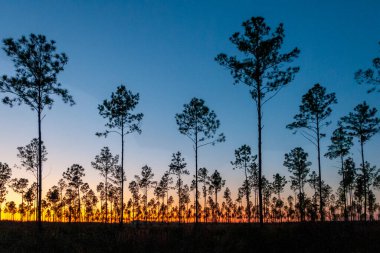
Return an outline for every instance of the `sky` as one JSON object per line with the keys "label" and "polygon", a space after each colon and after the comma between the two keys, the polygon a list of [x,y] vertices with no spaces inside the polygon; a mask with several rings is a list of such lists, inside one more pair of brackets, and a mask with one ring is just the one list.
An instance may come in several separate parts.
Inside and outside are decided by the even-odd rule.
{"label": "sky", "polygon": [[[202,148],[199,154],[199,165],[211,171],[218,170],[234,194],[243,181],[243,171],[233,171],[230,163],[234,158],[234,150],[246,143],[257,153],[257,118],[255,105],[245,85],[234,85],[229,71],[220,66],[214,59],[217,54],[240,55],[228,39],[234,32],[243,31],[241,24],[252,16],[262,16],[272,29],[283,23],[285,28],[284,53],[297,46],[301,51],[300,56],[291,65],[300,67],[300,71],[292,82],[264,107],[263,130],[263,174],[271,180],[274,173],[290,176],[283,164],[285,154],[295,147],[302,146],[309,154],[313,170],[317,170],[316,148],[300,135],[294,135],[286,126],[298,111],[302,96],[315,84],[319,83],[337,96],[338,104],[332,106],[331,126],[325,129],[327,136],[322,142],[322,153],[326,152],[330,137],[338,119],[352,111],[355,106],[365,100],[373,107],[379,108],[379,94],[367,94],[368,87],[357,84],[353,77],[357,69],[369,67],[372,59],[379,56],[380,26],[379,12],[380,2],[375,0],[359,1],[287,1],[283,0],[263,1],[192,1],[188,0],[166,1],[144,0],[124,1],[0,1],[0,39],[11,38],[17,39],[30,33],[41,34],[56,41],[57,51],[66,53],[70,59],[64,70],[59,76],[59,80],[74,98],[77,104],[71,107],[57,99],[52,109],[46,112],[42,127],[43,139],[48,151],[48,161],[44,164],[43,185],[45,191],[59,180],[66,169],[76,162],[85,167],[85,180],[94,190],[101,177],[90,165],[103,146],[109,146],[113,154],[120,154],[120,137],[111,135],[107,139],[95,137],[95,133],[104,130],[106,121],[99,115],[97,106],[122,84],[132,91],[140,94],[140,101],[135,111],[144,113],[141,135],[133,134],[127,136],[125,155],[127,185],[145,164],[152,167],[156,181],[160,178],[170,163],[172,153],[181,151],[185,158],[190,172],[194,173],[194,154],[191,143],[186,136],[180,134],[174,118],[193,97],[203,98],[209,108],[215,111],[221,123],[220,131],[226,135],[226,142]],[[11,108],[0,104],[1,129],[0,134],[0,161],[18,166],[17,147],[27,145],[37,134],[37,114],[24,105]],[[339,162],[322,158],[322,178],[335,189],[340,179],[338,172]],[[371,164],[380,165],[379,149],[380,135],[372,138],[365,147],[366,157]],[[0,74],[12,75],[15,67],[2,49],[0,55]],[[12,177],[26,177],[34,181],[32,176],[23,170],[14,168]],[[351,154],[359,164],[359,145],[354,145]],[[191,176],[184,180],[190,182]]]}

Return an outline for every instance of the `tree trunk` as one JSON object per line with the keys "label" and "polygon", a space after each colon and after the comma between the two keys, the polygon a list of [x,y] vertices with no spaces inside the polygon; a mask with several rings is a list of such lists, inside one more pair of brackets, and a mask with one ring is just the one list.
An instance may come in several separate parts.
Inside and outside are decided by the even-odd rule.
{"label": "tree trunk", "polygon": [[366,213],[367,207],[367,179],[364,156],[364,144],[361,137],[360,145],[361,147],[362,168],[364,177],[364,219],[366,222],[367,218],[367,211]]}
{"label": "tree trunk", "polygon": [[195,180],[196,187],[195,191],[195,223],[198,224],[198,136],[197,127],[196,125],[195,140],[195,165],[196,169]]}
{"label": "tree trunk", "polygon": [[319,119],[317,116],[317,154],[318,162],[319,180],[319,187],[320,207],[319,209],[321,217],[321,221],[323,221],[325,220],[324,216],[323,207],[324,207],[322,195],[322,183],[321,166],[320,149],[320,134],[319,123]]}
{"label": "tree trunk", "polygon": [[123,224],[123,209],[124,203],[123,199],[124,187],[124,127],[122,124],[121,136],[122,140],[121,139],[122,143],[121,162],[121,206],[120,211],[121,209],[120,220],[120,226],[124,225]]}
{"label": "tree trunk", "polygon": [[37,182],[38,188],[38,202],[37,213],[38,227],[41,232],[42,229],[42,219],[41,221],[42,213],[42,198],[41,200],[42,192],[42,143],[41,124],[41,114],[42,112],[41,105],[39,105],[38,110],[38,136],[39,140],[38,145],[38,184]]}
{"label": "tree trunk", "polygon": [[347,204],[346,195],[346,186],[345,177],[344,164],[344,160],[342,155],[341,158],[341,165],[343,181],[343,185],[344,197],[343,202],[344,200],[344,221],[347,222],[348,220]]}
{"label": "tree trunk", "polygon": [[247,166],[245,162],[244,163],[245,175],[246,191],[246,195],[247,209],[248,223],[250,223],[251,217],[251,213],[249,199],[249,187],[247,173]]}
{"label": "tree trunk", "polygon": [[257,79],[257,100],[258,126],[257,124],[258,130],[258,166],[259,186],[258,184],[259,190],[259,205],[260,225],[262,228],[263,224],[263,213],[262,192],[262,114],[261,93],[261,80]]}

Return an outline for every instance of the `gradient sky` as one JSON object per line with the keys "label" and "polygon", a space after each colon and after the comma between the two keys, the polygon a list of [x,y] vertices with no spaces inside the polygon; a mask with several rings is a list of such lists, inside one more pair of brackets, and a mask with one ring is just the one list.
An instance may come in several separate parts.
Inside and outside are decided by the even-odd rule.
{"label": "gradient sky", "polygon": [[[114,154],[120,153],[120,141],[117,135],[106,139],[96,137],[95,132],[103,130],[105,121],[98,114],[97,105],[121,84],[140,94],[140,102],[136,111],[144,113],[141,135],[134,134],[127,137],[125,155],[127,183],[147,164],[152,167],[157,181],[168,167],[173,152],[182,151],[190,171],[194,173],[193,151],[190,141],[178,132],[174,117],[193,96],[203,98],[208,106],[215,111],[221,122],[221,130],[226,136],[226,142],[215,146],[208,146],[200,149],[199,164],[206,167],[211,171],[218,169],[234,194],[241,184],[244,173],[232,170],[230,162],[234,157],[234,150],[243,144],[250,144],[257,153],[257,135],[255,106],[246,86],[240,85],[234,86],[229,72],[214,61],[214,57],[221,52],[234,55],[239,53],[228,40],[235,31],[242,31],[241,23],[253,16],[263,16],[273,29],[283,21],[285,28],[285,39],[284,50],[300,47],[301,54],[294,64],[300,66],[300,72],[289,86],[285,88],[264,108],[263,157],[264,174],[271,180],[274,173],[289,175],[283,164],[284,154],[297,146],[302,146],[310,155],[313,170],[317,170],[316,150],[307,140],[285,128],[297,112],[303,94],[316,83],[321,83],[330,92],[336,92],[338,104],[333,106],[332,125],[325,130],[328,135],[322,142],[322,150],[324,154],[337,121],[365,99],[371,106],[379,107],[379,94],[366,94],[367,88],[357,84],[353,77],[356,69],[369,67],[373,58],[379,56],[380,26],[380,2],[376,0],[358,1],[267,1],[187,1],[183,0],[167,1],[4,1],[0,1],[0,39],[11,37],[15,38],[32,33],[43,34],[56,41],[58,51],[68,54],[69,62],[59,80],[72,94],[77,104],[71,107],[58,100],[52,110],[47,112],[43,122],[43,138],[48,150],[48,160],[44,165],[44,191],[59,180],[63,171],[73,163],[79,163],[86,168],[86,180],[94,189],[101,177],[89,164],[106,144]],[[11,108],[0,104],[1,129],[0,136],[0,161],[12,165],[19,164],[16,147],[28,144],[37,134],[37,114],[25,106]],[[340,179],[337,173],[339,163],[322,158],[322,178],[335,188]],[[379,147],[380,135],[371,139],[365,147],[367,161],[380,166]],[[0,56],[0,74],[12,75],[14,68],[11,61],[1,49]],[[23,170],[14,169],[14,177],[32,177]],[[357,145],[352,148],[353,157],[358,158],[359,149]]]}

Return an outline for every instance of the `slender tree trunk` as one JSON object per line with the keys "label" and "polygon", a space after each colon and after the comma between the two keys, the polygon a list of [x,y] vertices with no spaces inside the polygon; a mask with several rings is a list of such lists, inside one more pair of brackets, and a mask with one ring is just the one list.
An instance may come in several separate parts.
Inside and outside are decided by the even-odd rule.
{"label": "slender tree trunk", "polygon": [[[38,227],[41,232],[42,229],[42,219],[41,221],[42,213],[42,203],[41,199],[42,193],[42,143],[41,124],[41,115],[42,111],[41,106],[39,103],[38,110],[38,136],[39,140],[38,145],[38,184],[37,182],[38,188],[38,202],[37,213]],[[41,97],[41,94],[39,94],[39,97]]]}
{"label": "slender tree trunk", "polygon": [[317,116],[317,154],[318,162],[319,180],[319,189],[320,205],[319,212],[320,210],[321,219],[322,223],[325,219],[323,209],[324,207],[322,195],[322,182],[321,167],[320,148],[320,134],[319,123],[319,119]]}
{"label": "slender tree trunk", "polygon": [[107,176],[106,174],[105,185],[105,222],[108,223],[108,183]]}
{"label": "slender tree trunk", "polygon": [[365,166],[364,151],[364,144],[362,140],[360,140],[361,152],[362,163],[362,167],[364,178],[364,219],[366,222],[367,218],[367,174]]}
{"label": "slender tree trunk", "polygon": [[343,185],[344,197],[343,202],[344,200],[344,221],[346,221],[347,223],[348,219],[347,205],[346,194],[346,186],[345,177],[344,164],[344,160],[342,155],[341,157],[341,166],[343,181]]}
{"label": "slender tree trunk", "polygon": [[81,207],[80,194],[80,190],[78,186],[78,218],[80,222],[81,218]]}
{"label": "slender tree trunk", "polygon": [[182,209],[181,196],[181,178],[179,174],[178,176],[178,183],[179,187],[178,192],[179,203],[178,201],[179,205],[179,223],[181,223],[181,216],[182,212],[181,214]]}
{"label": "slender tree trunk", "polygon": [[124,201],[123,197],[124,189],[124,125],[122,125],[121,134],[122,149],[121,156],[121,206],[120,211],[121,209],[120,222],[120,226],[124,225],[123,224],[123,211]]}
{"label": "slender tree trunk", "polygon": [[198,136],[197,127],[196,125],[195,140],[195,165],[196,169],[195,180],[196,187],[195,200],[196,198],[195,205],[195,223],[198,224]]}
{"label": "slender tree trunk", "polygon": [[257,124],[258,130],[258,166],[259,186],[258,184],[259,190],[259,205],[260,225],[262,228],[263,224],[263,216],[262,185],[262,117],[261,90],[261,81],[259,78],[257,81],[257,100],[258,126]]}
{"label": "slender tree trunk", "polygon": [[245,176],[246,190],[246,195],[247,209],[248,223],[250,223],[251,218],[251,214],[249,198],[249,188],[247,172],[247,166],[245,162],[244,163]]}

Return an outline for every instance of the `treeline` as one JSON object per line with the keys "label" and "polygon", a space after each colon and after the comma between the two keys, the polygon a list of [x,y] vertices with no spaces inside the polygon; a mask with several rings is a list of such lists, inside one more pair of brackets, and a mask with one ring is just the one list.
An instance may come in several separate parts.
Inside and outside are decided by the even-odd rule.
{"label": "treeline", "polygon": [[[280,52],[284,38],[284,29],[282,23],[272,32],[261,17],[254,17],[243,23],[244,33],[234,33],[230,39],[240,52],[243,58],[219,54],[215,59],[220,65],[230,70],[235,84],[243,83],[249,87],[250,94],[257,107],[257,156],[247,144],[235,149],[235,158],[231,163],[231,168],[243,171],[242,185],[236,190],[238,199],[233,199],[231,192],[219,171],[210,171],[206,168],[198,165],[198,155],[203,147],[225,141],[225,135],[219,132],[220,122],[215,112],[208,107],[203,99],[193,97],[175,117],[179,132],[188,137],[195,151],[195,169],[192,177],[180,152],[173,153],[168,169],[160,178],[155,180],[152,168],[146,165],[141,168],[141,174],[126,184],[124,165],[124,155],[125,137],[129,134],[142,132],[140,125],[144,115],[140,113],[134,113],[140,97],[122,85],[98,106],[99,115],[106,120],[105,130],[97,133],[98,137],[106,137],[110,134],[120,135],[120,156],[112,154],[108,147],[104,147],[91,163],[92,168],[100,173],[101,181],[94,191],[84,180],[85,168],[75,163],[65,171],[58,183],[42,195],[42,164],[47,158],[47,150],[42,141],[41,124],[44,113],[54,105],[54,97],[60,97],[66,104],[75,105],[74,99],[67,90],[62,88],[57,77],[69,60],[64,53],[56,53],[55,41],[48,41],[45,36],[31,34],[28,38],[24,36],[17,40],[10,38],[4,40],[4,50],[14,63],[15,69],[14,76],[3,75],[0,81],[0,94],[4,94],[2,101],[10,106],[24,104],[37,113],[38,137],[25,146],[17,148],[21,166],[32,173],[37,180],[31,184],[24,178],[11,179],[12,169],[5,163],[0,163],[0,207],[5,201],[4,212],[14,219],[17,212],[21,220],[37,220],[41,227],[41,220],[54,221],[70,221],[129,222],[138,220],[167,222],[171,221],[186,222],[267,222],[333,220],[375,220],[379,206],[376,202],[374,191],[380,188],[380,171],[365,159],[365,145],[380,129],[380,120],[377,116],[377,109],[368,105],[365,101],[359,104],[350,112],[338,120],[326,154],[321,153],[321,139],[326,137],[325,129],[332,124],[329,119],[337,100],[335,92],[328,93],[326,88],[317,83],[302,97],[299,111],[286,127],[295,133],[299,133],[315,146],[318,170],[310,172],[311,162],[306,151],[301,147],[296,147],[285,154],[283,164],[291,174],[289,179],[278,173],[268,178],[263,175],[262,146],[263,106],[294,79],[300,68],[289,65],[300,55],[298,47],[286,53]],[[342,178],[336,192],[323,180],[321,161],[323,156],[341,161],[339,172]],[[357,71],[354,76],[358,82],[374,85],[368,92],[374,92],[380,82],[380,58],[375,58],[371,69]],[[6,202],[7,186],[20,195],[22,200],[18,206],[12,201]],[[360,145],[360,160],[357,166],[350,154],[355,139]],[[287,197],[281,195],[287,183],[295,194]],[[124,203],[126,187],[130,193],[130,198]],[[186,176],[192,184],[184,184]]]}

